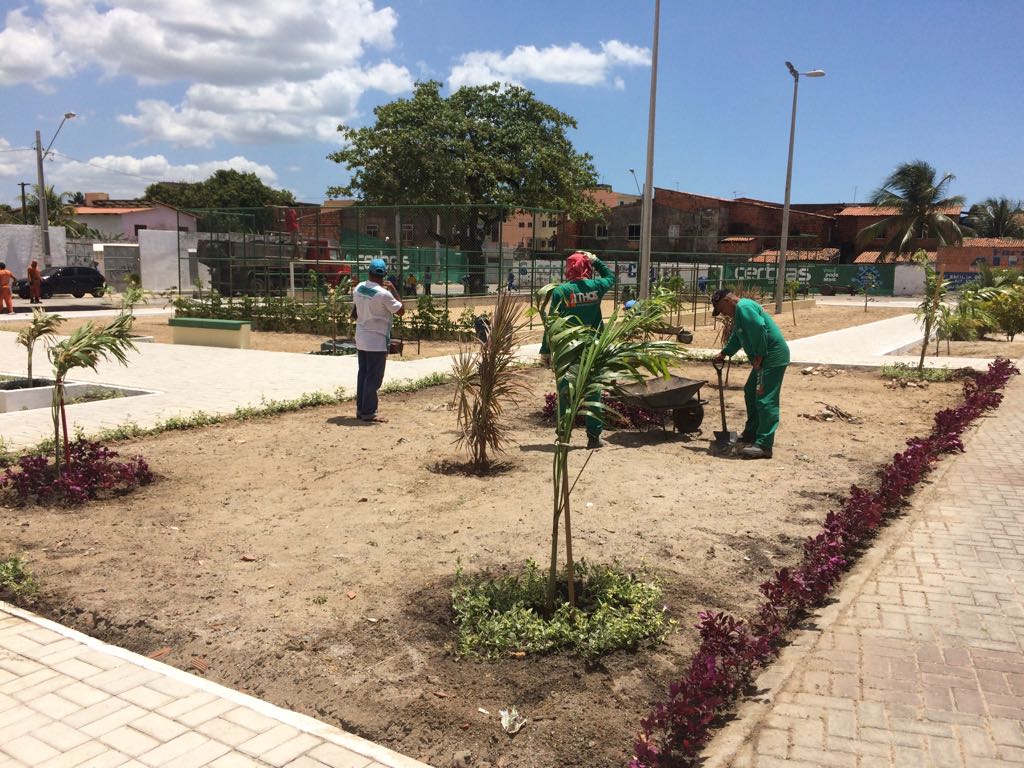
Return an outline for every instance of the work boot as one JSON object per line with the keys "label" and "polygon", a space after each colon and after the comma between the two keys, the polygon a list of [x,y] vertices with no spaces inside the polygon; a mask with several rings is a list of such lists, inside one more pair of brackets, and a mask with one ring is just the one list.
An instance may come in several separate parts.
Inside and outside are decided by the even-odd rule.
{"label": "work boot", "polygon": [[588,435],[587,449],[593,450],[598,449],[604,446],[604,442],[601,440],[599,435]]}
{"label": "work boot", "polygon": [[737,443],[744,445],[750,445],[754,443],[756,439],[756,435],[754,434],[743,433],[738,436]]}
{"label": "work boot", "polygon": [[768,459],[772,458],[772,450],[756,444],[752,444],[742,449],[740,453],[743,458],[748,459]]}

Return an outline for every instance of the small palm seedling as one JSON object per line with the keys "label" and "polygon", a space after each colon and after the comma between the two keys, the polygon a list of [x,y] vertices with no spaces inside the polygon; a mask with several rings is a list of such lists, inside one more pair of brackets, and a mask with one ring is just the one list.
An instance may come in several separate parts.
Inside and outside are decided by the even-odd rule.
{"label": "small palm seedling", "polygon": [[538,293],[538,304],[550,350],[557,395],[555,450],[553,456],[553,507],[551,553],[547,592],[548,611],[553,610],[557,581],[559,522],[564,519],[569,605],[576,605],[570,509],[570,494],[574,484],[569,477],[569,453],[573,430],[578,416],[604,417],[610,410],[602,401],[602,394],[621,399],[625,385],[645,380],[645,373],[667,378],[671,364],[683,359],[682,349],[673,342],[644,338],[650,329],[663,325],[670,308],[667,302],[653,298],[640,303],[638,309],[620,316],[616,310],[601,330],[581,324],[578,318],[548,313],[549,302],[554,285],[548,285]]}
{"label": "small palm seedling", "polygon": [[130,314],[120,314],[107,325],[98,327],[92,323],[87,323],[78,328],[70,337],[50,347],[48,354],[53,366],[54,388],[51,410],[54,424],[54,456],[57,475],[61,474],[61,453],[66,462],[70,462],[69,436],[65,408],[65,382],[68,372],[76,368],[90,368],[95,370],[100,360],[112,357],[123,365],[127,365],[127,351],[136,349],[130,335],[134,317]]}
{"label": "small palm seedling", "polygon": [[33,354],[35,343],[41,339],[45,339],[55,335],[58,327],[63,321],[63,317],[56,314],[47,314],[42,308],[34,308],[33,317],[28,327],[20,331],[17,336],[17,342],[27,349],[27,374],[28,384],[30,388],[34,385],[33,370]]}
{"label": "small palm seedling", "polygon": [[494,453],[502,451],[508,437],[508,426],[504,419],[505,408],[517,403],[525,388],[521,373],[516,367],[516,354],[526,322],[522,304],[511,294],[505,292],[500,295],[495,305],[486,339],[476,341],[476,349],[463,345],[453,364],[453,373],[456,384],[455,402],[458,416],[459,446],[469,449],[473,469],[481,471],[490,468]]}

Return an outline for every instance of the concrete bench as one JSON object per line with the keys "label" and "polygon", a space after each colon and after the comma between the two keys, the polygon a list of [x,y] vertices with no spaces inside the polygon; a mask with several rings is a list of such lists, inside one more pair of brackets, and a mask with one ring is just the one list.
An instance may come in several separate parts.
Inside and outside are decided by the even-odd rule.
{"label": "concrete bench", "polygon": [[246,349],[250,348],[250,339],[251,323],[247,321],[203,318],[175,318],[167,320],[172,329],[172,340],[174,344],[179,344]]}

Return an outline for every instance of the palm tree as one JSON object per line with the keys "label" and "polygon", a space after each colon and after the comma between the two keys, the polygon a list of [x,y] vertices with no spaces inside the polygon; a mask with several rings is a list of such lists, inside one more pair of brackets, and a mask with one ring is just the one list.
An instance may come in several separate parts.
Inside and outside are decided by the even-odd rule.
{"label": "palm tree", "polygon": [[33,317],[29,325],[18,333],[16,341],[27,348],[27,371],[28,387],[32,388],[34,384],[32,363],[34,346],[39,339],[55,335],[59,325],[63,322],[64,318],[57,314],[47,314],[42,308],[34,308]]}
{"label": "palm tree", "polygon": [[455,376],[459,434],[458,444],[470,448],[474,469],[485,470],[491,465],[491,457],[487,454],[501,451],[507,441],[508,427],[502,420],[505,407],[516,404],[526,385],[516,366],[516,353],[525,324],[523,306],[511,293],[503,292],[496,301],[486,341],[481,342],[476,350],[463,347],[454,361],[453,370]]}
{"label": "palm tree", "polygon": [[957,221],[944,214],[944,210],[954,207],[963,207],[966,198],[959,196],[945,197],[949,184],[956,178],[948,172],[936,181],[936,170],[926,162],[918,160],[898,167],[886,180],[882,187],[875,191],[870,200],[875,207],[896,209],[894,214],[866,227],[857,234],[857,248],[862,248],[869,240],[889,236],[880,252],[880,257],[909,252],[914,249],[914,239],[936,237],[941,245],[962,244],[963,233]]}
{"label": "palm tree", "polygon": [[69,371],[75,368],[90,368],[95,370],[100,360],[112,356],[123,365],[127,365],[127,352],[136,348],[130,336],[134,316],[123,312],[105,326],[98,327],[90,322],[81,326],[68,338],[54,345],[47,351],[53,365],[54,379],[54,389],[51,409],[54,423],[54,439],[55,467],[59,477],[61,473],[61,435],[63,432],[63,451],[65,462],[70,462],[69,436],[64,401],[64,382]]}
{"label": "palm tree", "polygon": [[682,349],[672,341],[650,340],[649,335],[652,329],[663,324],[670,307],[664,299],[651,298],[638,305],[640,310],[620,316],[616,310],[601,331],[581,324],[577,318],[548,313],[548,305],[553,284],[538,291],[538,307],[548,340],[558,399],[555,449],[553,455],[553,519],[550,568],[547,589],[547,608],[553,611],[557,582],[559,520],[564,516],[569,604],[575,606],[575,594],[570,507],[570,494],[575,482],[570,483],[568,461],[572,433],[578,416],[602,416],[610,411],[602,402],[602,395],[621,396],[625,385],[644,380],[645,373],[667,378],[671,364],[683,358]]}
{"label": "palm tree", "polygon": [[[54,187],[49,185],[44,188],[47,211],[47,222],[50,226],[63,227],[72,235],[76,237],[82,237],[99,238],[103,237],[99,231],[81,222],[75,220],[75,206],[78,202],[80,195],[84,205],[84,197],[79,193],[56,193]],[[34,185],[34,192],[28,196],[26,202],[26,212],[28,223],[39,224],[39,204],[38,185]]]}
{"label": "palm tree", "polygon": [[1024,238],[1024,203],[1019,200],[1014,201],[1006,197],[989,198],[980,203],[971,206],[967,219],[968,225],[977,232],[979,236],[1001,238],[1005,237],[1016,238]]}

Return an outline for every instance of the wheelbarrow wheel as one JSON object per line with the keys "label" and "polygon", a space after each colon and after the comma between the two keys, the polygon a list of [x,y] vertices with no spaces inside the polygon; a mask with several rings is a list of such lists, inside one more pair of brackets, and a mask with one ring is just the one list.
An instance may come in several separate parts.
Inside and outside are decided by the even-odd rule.
{"label": "wheelbarrow wheel", "polygon": [[676,335],[677,341],[681,343],[691,343],[693,340],[693,334],[689,330],[681,329]]}
{"label": "wheelbarrow wheel", "polygon": [[676,430],[681,433],[692,433],[698,431],[703,421],[704,415],[704,410],[702,405],[698,403],[689,403],[681,407],[674,409],[672,413],[673,424]]}

